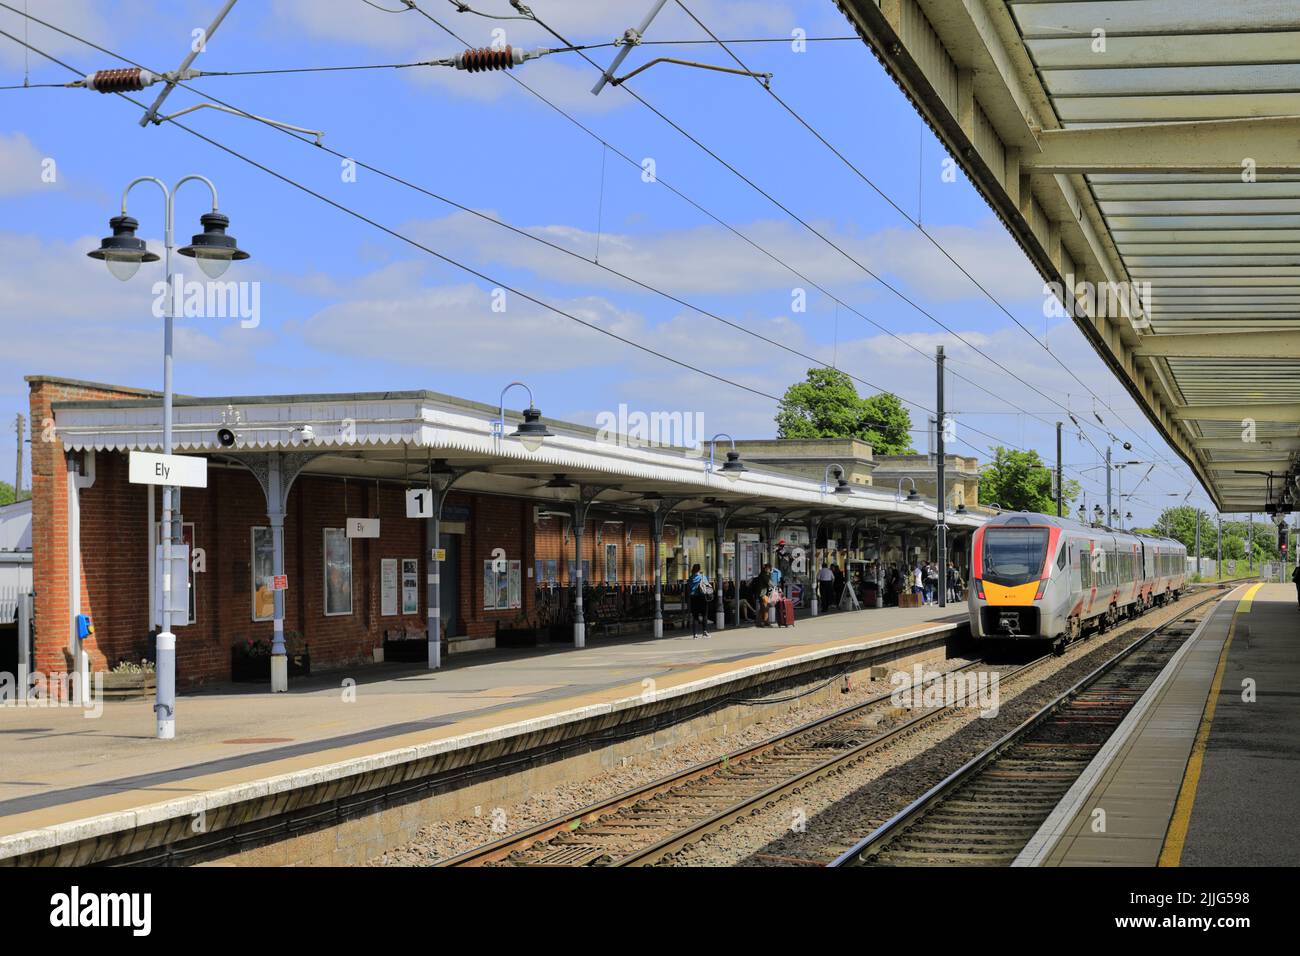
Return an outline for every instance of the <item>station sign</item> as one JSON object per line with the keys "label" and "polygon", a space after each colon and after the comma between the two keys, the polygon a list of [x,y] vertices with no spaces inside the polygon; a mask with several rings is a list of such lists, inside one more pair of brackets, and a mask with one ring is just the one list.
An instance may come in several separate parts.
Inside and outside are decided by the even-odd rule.
{"label": "station sign", "polygon": [[129,461],[129,483],[179,487],[207,488],[207,458],[191,456],[166,455],[131,450]]}
{"label": "station sign", "polygon": [[347,518],[346,523],[346,538],[380,538],[380,519],[374,518]]}
{"label": "station sign", "polygon": [[406,490],[406,517],[411,518],[433,518],[434,494],[429,488],[416,488]]}

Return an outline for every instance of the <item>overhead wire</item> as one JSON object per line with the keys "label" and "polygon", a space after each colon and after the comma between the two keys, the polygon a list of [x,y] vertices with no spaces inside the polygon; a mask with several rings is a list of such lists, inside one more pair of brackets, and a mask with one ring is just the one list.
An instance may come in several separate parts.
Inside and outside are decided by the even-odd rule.
{"label": "overhead wire", "polygon": [[[581,324],[585,325],[619,340],[634,347],[663,359],[719,381],[745,390],[769,399],[778,400],[775,396],[727,378],[689,364],[682,362],[646,346],[590,324],[522,291],[506,286],[468,266],[442,254],[386,226],[347,207],[311,190],[295,180],[263,165],[252,159],[225,146],[182,124],[173,121],[176,126],[222,149],[276,177],[287,183],[303,190],[317,198],[343,211],[360,219],[365,222],[417,247],[428,253],[446,261],[451,264],[483,279],[501,286],[542,307],[555,312]],[[686,307],[691,308],[736,328],[779,347],[783,348],[811,361],[818,362],[817,358],[798,352],[768,338],[729,321],[698,309],[690,303],[676,298],[634,278],[623,274],[614,269],[607,270],[625,279],[678,302]],[[454,201],[394,176],[376,168],[367,166],[359,163],[377,173],[416,190],[420,191],[448,204],[469,212],[475,212]],[[556,245],[510,225],[490,217],[482,217],[493,223],[516,232],[521,235],[537,240],[557,250],[577,257],[591,264],[592,260]],[[133,61],[101,46],[39,19],[32,16],[32,19],[73,38],[109,55],[129,63]],[[1004,440],[971,426],[967,426],[971,431],[985,436],[997,442],[1004,442]],[[42,51],[37,51],[73,72],[77,72],[75,69],[51,57]],[[979,450],[981,446],[974,445],[964,440],[959,439],[960,443]],[[928,411],[921,403],[905,400],[910,404]],[[343,155],[326,147],[326,151],[338,156]],[[17,42],[23,42],[7,33],[5,35]],[[870,383],[857,379],[872,388],[879,388]],[[204,95],[199,91],[186,87],[197,94]],[[870,422],[874,425],[883,425],[886,423]],[[122,96],[129,101],[135,103],[130,97]],[[295,135],[285,130],[280,130],[291,135]],[[0,4],[0,6],[8,7],[8,4]],[[982,449],[991,453],[992,449]],[[914,429],[919,433],[921,429]],[[141,64],[133,64],[139,66]],[[178,84],[183,86],[186,84]],[[1020,447],[1012,445],[1012,447]]]}

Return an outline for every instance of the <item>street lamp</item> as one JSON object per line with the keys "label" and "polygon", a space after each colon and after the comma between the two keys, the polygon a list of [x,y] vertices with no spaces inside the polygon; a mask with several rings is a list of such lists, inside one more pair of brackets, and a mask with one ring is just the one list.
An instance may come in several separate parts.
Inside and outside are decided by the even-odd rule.
{"label": "street lamp", "polygon": [[[706,468],[706,473],[712,473],[717,469],[725,478],[734,483],[747,468],[740,460],[740,456],[735,447],[735,441],[729,434],[719,433],[710,440],[710,456]],[[716,463],[716,443],[719,438],[725,438],[731,442],[731,450],[727,451],[726,460],[719,468]]]}
{"label": "street lamp", "polygon": [[899,479],[896,495],[896,501],[902,500],[901,485],[906,480],[911,486],[906,499],[909,503],[919,501],[920,497],[916,490],[915,481],[907,475]]}
{"label": "street lamp", "polygon": [[[123,282],[135,275],[142,263],[160,260],[134,232],[140,224],[127,214],[127,198],[134,186],[149,181],[162,190],[164,201],[164,261],[166,284],[164,307],[163,424],[163,454],[173,453],[173,377],[174,281],[172,259],[174,248],[174,201],[180,187],[191,180],[204,183],[210,191],[213,209],[200,218],[205,232],[180,253],[198,258],[206,274],[212,275],[202,259],[221,260],[220,274],[233,259],[248,259],[248,253],[239,249],[233,237],[224,235],[230,220],[218,211],[217,190],[211,181],[200,175],[187,175],[176,182],[170,190],[162,180],[150,176],[134,178],[122,193],[121,213],[109,221],[114,235],[104,238],[87,256],[104,261],[113,275]],[[161,740],[175,737],[175,636],[172,630],[171,602],[174,487],[163,485],[162,550],[163,596],[156,657],[156,735]],[[283,633],[277,629],[272,654],[284,654]],[[277,554],[282,555],[282,538],[275,542]],[[282,573],[282,559],[276,562],[276,573]],[[276,602],[282,601],[282,592],[276,591]]]}
{"label": "street lamp", "polygon": [[1105,516],[1105,512],[1099,504],[1095,504],[1093,510],[1094,525],[1100,525],[1103,521]]}
{"label": "street lamp", "polygon": [[545,438],[553,437],[553,433],[540,421],[541,416],[540,411],[536,408],[532,391],[524,382],[512,381],[501,392],[498,419],[492,423],[492,431],[499,440],[504,433],[505,423],[504,401],[506,393],[513,387],[521,387],[528,393],[529,407],[523,411],[523,420],[511,435],[517,438],[528,453],[535,453],[541,446]]}
{"label": "street lamp", "polygon": [[[830,463],[826,468],[821,488],[822,494],[832,493],[840,503],[844,503],[855,493],[845,478],[845,469],[837,463]],[[833,493],[830,489],[830,469],[835,469],[839,475]]]}
{"label": "street lamp", "polygon": [[204,231],[200,234],[192,236],[191,244],[178,250],[180,255],[195,259],[203,272],[211,279],[216,279],[225,273],[231,262],[249,258],[248,253],[238,248],[236,240],[225,232],[229,225],[229,218],[215,209],[211,212],[201,215],[200,221]]}

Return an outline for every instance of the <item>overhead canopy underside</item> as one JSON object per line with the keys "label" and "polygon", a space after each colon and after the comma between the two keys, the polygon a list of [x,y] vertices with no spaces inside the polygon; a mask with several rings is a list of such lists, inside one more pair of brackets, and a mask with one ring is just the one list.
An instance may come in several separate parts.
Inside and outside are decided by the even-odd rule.
{"label": "overhead canopy underside", "polygon": [[838,4],[926,117],[1048,280],[1068,289],[1082,283],[1136,293],[1137,303],[1078,301],[1075,322],[1223,511],[1261,511],[1293,485],[1300,440],[1300,4],[1292,0],[1075,0],[839,0]]}

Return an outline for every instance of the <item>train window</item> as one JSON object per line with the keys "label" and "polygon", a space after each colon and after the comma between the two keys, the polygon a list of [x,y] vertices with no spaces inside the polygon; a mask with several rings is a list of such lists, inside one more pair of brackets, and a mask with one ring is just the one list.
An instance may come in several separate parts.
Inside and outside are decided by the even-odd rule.
{"label": "train window", "polygon": [[1057,565],[1058,569],[1063,570],[1067,567],[1067,546],[1063,543],[1060,550],[1057,561]]}
{"label": "train window", "polygon": [[984,579],[1005,586],[1014,586],[1038,579],[1046,561],[1049,533],[1045,528],[1010,528],[1002,526],[988,528],[984,537]]}

